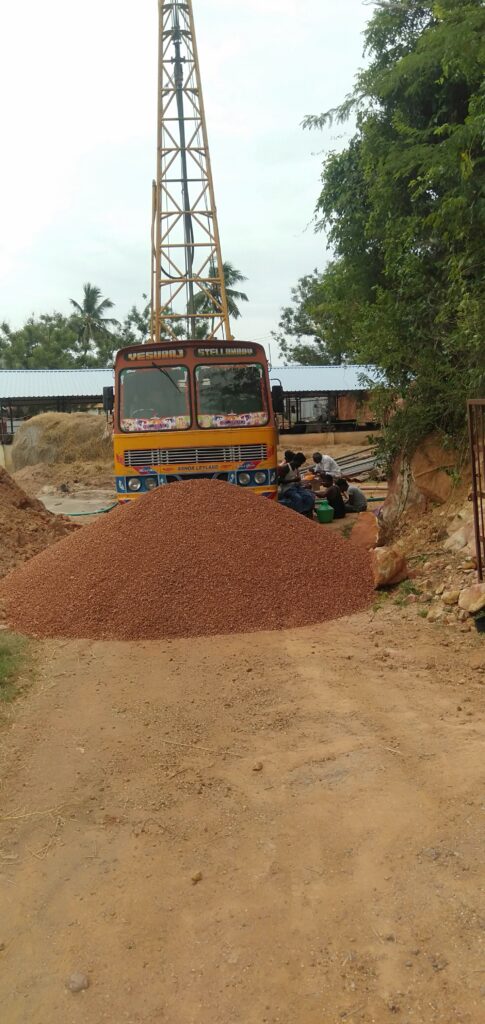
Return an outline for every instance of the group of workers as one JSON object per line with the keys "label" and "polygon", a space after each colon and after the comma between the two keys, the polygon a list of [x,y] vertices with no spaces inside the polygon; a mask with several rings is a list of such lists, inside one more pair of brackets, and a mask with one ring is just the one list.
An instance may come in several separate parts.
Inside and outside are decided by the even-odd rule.
{"label": "group of workers", "polygon": [[[303,479],[301,470],[307,460],[303,453],[287,450],[284,454],[284,459],[278,467],[278,480],[279,486],[278,499],[281,504],[312,519],[317,497],[325,498],[334,511],[334,519],[343,519],[347,513],[359,513],[367,510],[367,500],[362,491],[344,478],[336,461],[330,456],[317,452],[313,453],[313,465],[309,467],[310,479]],[[318,478],[321,485],[316,496],[312,478]]]}

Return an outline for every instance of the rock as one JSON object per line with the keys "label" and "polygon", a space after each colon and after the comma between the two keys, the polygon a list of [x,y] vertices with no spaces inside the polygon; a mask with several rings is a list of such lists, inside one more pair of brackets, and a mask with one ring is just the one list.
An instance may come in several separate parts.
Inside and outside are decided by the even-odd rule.
{"label": "rock", "polygon": [[446,551],[458,552],[467,546],[469,538],[466,526],[462,526],[452,534],[445,542],[443,546]]}
{"label": "rock", "polygon": [[405,558],[403,554],[395,548],[391,547],[383,547],[374,549],[371,555],[375,587],[378,588],[392,585],[406,579],[408,575],[408,571]]}
{"label": "rock", "polygon": [[260,760],[254,764],[252,768],[253,772],[259,772],[263,770],[263,764]]}
{"label": "rock", "polygon": [[413,479],[409,462],[405,456],[398,456],[393,465],[388,487],[388,493],[381,511],[384,526],[387,531],[391,532],[399,521],[404,513],[409,511],[420,513],[426,511],[427,501],[418,489]]}
{"label": "rock", "polygon": [[435,594],[436,596],[440,596],[444,593],[445,589],[445,584],[443,583],[438,586],[435,590]]}
{"label": "rock", "polygon": [[470,614],[473,614],[485,608],[485,582],[475,584],[470,587],[463,589],[460,593],[458,602],[459,607]]}
{"label": "rock", "polygon": [[444,607],[441,605],[437,605],[428,611],[427,621],[436,622],[442,619],[444,614]]}
{"label": "rock", "polygon": [[460,594],[460,590],[445,590],[442,595],[442,600],[445,605],[449,606],[453,606],[457,604],[459,599]]}
{"label": "rock", "polygon": [[444,449],[437,435],[432,435],[425,439],[413,455],[410,463],[412,478],[417,488],[426,498],[441,504],[449,499],[453,490],[453,480],[449,471],[455,468],[458,462],[458,457],[455,452]]}
{"label": "rock", "polygon": [[349,538],[351,542],[369,550],[375,548],[379,545],[380,537],[380,532],[379,521],[374,513],[367,511],[361,513],[354,517],[353,527]]}
{"label": "rock", "polygon": [[73,972],[67,980],[65,984],[68,990],[73,993],[77,993],[86,990],[90,987],[90,981],[87,975],[80,972]]}
{"label": "rock", "polygon": [[201,871],[196,871],[191,877],[192,884],[195,885],[199,883],[202,880],[203,876]]}
{"label": "rock", "polygon": [[431,959],[431,965],[434,971],[439,972],[445,970],[448,965],[448,961],[443,957],[435,957]]}
{"label": "rock", "polygon": [[460,609],[458,612],[458,620],[461,622],[465,622],[468,618],[468,614],[464,609]]}

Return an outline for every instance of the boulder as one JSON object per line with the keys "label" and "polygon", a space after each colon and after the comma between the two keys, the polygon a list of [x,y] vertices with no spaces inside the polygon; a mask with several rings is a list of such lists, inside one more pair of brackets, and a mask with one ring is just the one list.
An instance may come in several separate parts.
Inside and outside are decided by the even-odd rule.
{"label": "boulder", "polygon": [[411,458],[411,472],[413,480],[422,495],[431,500],[441,504],[448,500],[453,490],[453,480],[450,471],[457,467],[459,460],[456,452],[445,449],[437,435],[433,435],[423,441]]}
{"label": "boulder", "polygon": [[450,535],[443,545],[444,550],[456,552],[466,547],[468,543],[468,538],[466,526],[462,525]]}
{"label": "boulder", "polygon": [[476,544],[474,522],[464,522],[463,524],[448,537],[443,546],[446,551],[456,552],[462,551],[467,556],[472,557],[476,555]]}
{"label": "boulder", "polygon": [[485,583],[481,582],[464,589],[460,593],[458,602],[459,607],[470,614],[474,614],[485,608]]}
{"label": "boulder", "polygon": [[371,555],[375,587],[377,589],[381,587],[390,586],[402,581],[408,577],[408,571],[404,555],[398,549],[391,547],[374,548]]}
{"label": "boulder", "polygon": [[460,590],[445,590],[442,595],[441,599],[444,605],[449,606],[453,606],[458,604],[460,594]]}
{"label": "boulder", "polygon": [[[354,543],[369,550],[378,546],[380,541],[380,528],[379,521],[376,516],[371,511],[366,511],[354,516],[354,521],[352,524],[352,531],[349,539]],[[350,515],[346,519],[346,523],[353,517]]]}

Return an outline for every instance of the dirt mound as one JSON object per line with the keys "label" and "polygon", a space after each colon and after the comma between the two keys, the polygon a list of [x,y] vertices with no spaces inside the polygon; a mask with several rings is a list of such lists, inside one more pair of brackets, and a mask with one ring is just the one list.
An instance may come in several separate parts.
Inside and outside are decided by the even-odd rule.
{"label": "dirt mound", "polygon": [[62,516],[56,516],[46,510],[41,502],[28,496],[15,482],[4,469],[0,467],[0,576],[3,576],[22,562],[37,554],[49,545],[75,530],[76,526]]}
{"label": "dirt mound", "polygon": [[12,448],[12,464],[14,471],[40,463],[53,464],[57,463],[92,462],[98,460],[112,460],[112,443],[104,417],[87,413],[45,413],[34,417],[22,424],[15,436]]}
{"label": "dirt mound", "polygon": [[8,620],[18,630],[41,636],[129,639],[204,635],[275,629],[319,622],[363,610],[371,600],[373,585],[369,554],[331,531],[261,497],[220,481],[191,481],[160,488],[66,538],[9,576],[0,589]]}
{"label": "dirt mound", "polygon": [[14,474],[14,479],[24,490],[28,494],[33,496],[62,489],[74,494],[79,490],[88,487],[107,489],[112,489],[115,495],[115,486],[112,460],[108,462],[86,462],[60,463],[51,465],[43,463],[25,467]]}

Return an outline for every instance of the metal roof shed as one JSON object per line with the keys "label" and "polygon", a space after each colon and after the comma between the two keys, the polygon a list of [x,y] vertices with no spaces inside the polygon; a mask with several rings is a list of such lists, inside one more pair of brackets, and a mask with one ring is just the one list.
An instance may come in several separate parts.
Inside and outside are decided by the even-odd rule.
{"label": "metal roof shed", "polygon": [[0,369],[0,404],[5,405],[44,405],[53,399],[58,403],[88,404],[102,401],[103,387],[113,385],[113,371],[109,369],[78,369],[46,370],[26,369],[10,370]]}
{"label": "metal roof shed", "polygon": [[296,365],[281,367],[272,367],[270,374],[271,378],[280,380],[286,394],[297,396],[313,395],[317,396],[332,393],[365,392],[368,388],[364,378],[376,378],[376,372],[373,367],[358,365]]}

